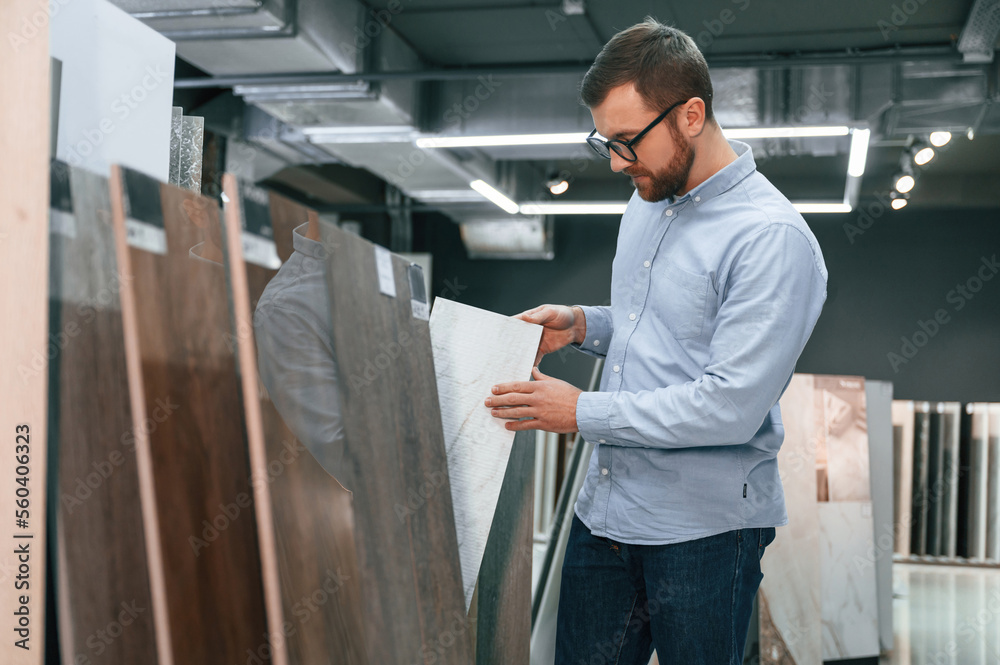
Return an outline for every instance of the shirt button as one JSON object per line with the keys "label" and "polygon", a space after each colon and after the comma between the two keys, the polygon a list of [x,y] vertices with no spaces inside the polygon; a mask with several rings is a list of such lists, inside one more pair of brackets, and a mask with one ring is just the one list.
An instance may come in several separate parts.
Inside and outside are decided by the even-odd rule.
{"label": "shirt button", "polygon": [[601,474],[605,476],[607,476],[609,472],[607,468],[602,468],[601,470]]}
{"label": "shirt button", "polygon": [[696,201],[694,202],[699,202],[701,201],[701,197],[700,196],[696,196],[694,200]]}
{"label": "shirt button", "polygon": [[594,346],[599,346],[600,342],[599,338],[598,340],[594,340]]}
{"label": "shirt button", "polygon": [[651,264],[650,265],[650,260],[649,262],[648,260],[643,263],[644,267],[649,268]]}
{"label": "shirt button", "polygon": [[673,211],[672,209],[668,209],[665,211],[665,215],[668,216],[668,217],[673,215]]}
{"label": "shirt button", "polygon": [[636,318],[636,314],[634,313],[630,313],[629,315],[629,319],[634,321]]}
{"label": "shirt button", "polygon": [[613,372],[617,372],[616,373],[620,371],[620,367],[619,365],[615,365],[614,367],[613,365]]}

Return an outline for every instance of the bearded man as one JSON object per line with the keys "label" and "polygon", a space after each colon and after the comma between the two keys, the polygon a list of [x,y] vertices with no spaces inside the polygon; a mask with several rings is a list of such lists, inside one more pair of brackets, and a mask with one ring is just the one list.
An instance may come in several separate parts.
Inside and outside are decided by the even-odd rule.
{"label": "bearded man", "polygon": [[716,665],[741,663],[764,550],[787,519],[776,458],[784,433],[778,403],[825,302],[827,273],[818,242],[795,207],[757,170],[748,144],[726,140],[712,113],[713,91],[707,63],[689,35],[649,19],[612,37],[585,76],[581,90],[596,127],[587,142],[618,171],[629,176],[636,189],[622,217],[612,275],[610,307],[542,305],[517,316],[545,327],[537,358],[568,345],[605,360],[599,392],[585,392],[533,369],[533,381],[496,385],[485,405],[512,430],[577,431],[595,446],[586,479],[578,497],[562,574],[557,626],[556,665],[603,663],[646,665],[654,646],[663,664]]}

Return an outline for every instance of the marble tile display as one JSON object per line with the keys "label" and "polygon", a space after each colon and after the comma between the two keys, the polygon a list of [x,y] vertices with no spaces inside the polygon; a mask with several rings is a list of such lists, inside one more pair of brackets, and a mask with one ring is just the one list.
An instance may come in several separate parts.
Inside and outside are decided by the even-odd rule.
{"label": "marble tile display", "polygon": [[968,520],[967,524],[968,544],[968,555],[970,559],[982,561],[986,559],[987,513],[989,481],[988,470],[989,461],[988,414],[988,405],[984,403],[970,403],[966,407],[971,418],[969,435],[970,455],[968,493]]}
{"label": "marble tile display", "polygon": [[195,116],[183,116],[181,124],[180,149],[178,168],[178,183],[180,187],[199,194],[202,194],[202,178],[204,131],[204,118]]}
{"label": "marble tile display", "polygon": [[818,501],[865,501],[871,499],[868,445],[868,435],[866,421],[864,380],[860,377],[838,376],[815,376],[816,393]]}
{"label": "marble tile display", "polygon": [[957,402],[944,402],[937,405],[941,423],[940,432],[943,464],[942,469],[941,502],[941,527],[939,555],[955,558],[957,552],[959,469],[959,447],[961,416],[961,404]]}
{"label": "marble tile display", "polygon": [[987,513],[987,528],[986,559],[993,561],[1000,561],[1000,404],[990,404],[985,407],[987,411],[987,437],[989,452],[988,470]]}
{"label": "marble tile display", "polygon": [[930,404],[926,402],[920,402],[915,405],[914,434],[914,447],[912,513],[911,546],[911,553],[915,555],[923,555],[927,553],[928,517],[928,470],[930,451]]}
{"label": "marble tile display", "polygon": [[944,460],[943,429],[944,420],[940,411],[940,403],[932,403],[930,407],[929,430],[928,480],[926,497],[927,507],[927,535],[926,554],[937,556],[942,555],[942,544],[943,514],[942,509],[945,485]]}
{"label": "marble tile display", "polygon": [[764,577],[758,593],[759,615],[760,659],[762,664],[813,665],[822,662],[821,603],[821,571],[820,564],[816,473],[817,443],[815,432],[818,414],[814,376],[795,374],[780,401],[786,436],[777,456],[790,524],[778,530],[777,538],[768,548],[761,562]]}
{"label": "marble tile display", "polygon": [[505,428],[505,422],[493,417],[483,403],[494,384],[512,381],[528,381],[541,337],[541,327],[509,317],[440,298],[436,300],[430,318],[430,328],[455,516],[466,606],[470,605],[515,433]]}
{"label": "marble tile display", "polygon": [[874,533],[871,502],[830,502],[819,504],[819,539],[821,574],[822,620],[822,657],[824,661],[878,656],[879,650],[878,610],[875,561],[871,557],[872,539],[860,535]]}
{"label": "marble tile display", "polygon": [[892,404],[893,449],[894,459],[893,470],[895,553],[902,555],[909,555],[911,542],[914,459],[914,410],[915,406],[914,401],[894,400]]}
{"label": "marble tile display", "polygon": [[882,651],[891,651],[893,647],[892,574],[892,557],[895,543],[894,532],[894,487],[893,478],[894,448],[892,418],[892,405],[893,386],[891,382],[877,381],[865,381],[865,390],[871,482],[872,510],[874,534],[879,636],[879,646]]}

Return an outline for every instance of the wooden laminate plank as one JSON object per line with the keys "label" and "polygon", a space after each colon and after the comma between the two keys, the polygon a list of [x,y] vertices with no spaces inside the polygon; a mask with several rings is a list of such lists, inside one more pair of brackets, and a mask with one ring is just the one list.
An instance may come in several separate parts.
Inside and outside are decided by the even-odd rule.
{"label": "wooden laminate plank", "polygon": [[53,399],[50,409],[50,452],[58,458],[58,504],[57,523],[59,632],[62,661],[68,665],[83,661],[93,663],[158,662],[153,603],[147,557],[147,542],[134,423],[131,410],[120,295],[121,274],[115,257],[116,243],[112,227],[107,177],[53,163],[53,191],[66,196],[52,215],[50,291],[53,335],[64,342],[49,367]]}
{"label": "wooden laminate plank", "polygon": [[[287,644],[288,662],[297,665],[332,663],[351,665],[368,663],[362,619],[360,583],[355,547],[352,496],[319,462],[288,426],[265,389],[257,394],[260,412],[259,426],[267,460],[268,486],[273,513],[274,552]],[[278,271],[236,259],[231,260],[237,270],[245,270],[247,290],[239,316],[249,316],[249,303],[256,303]],[[325,267],[320,263],[285,263],[285,270],[301,271],[288,280],[288,288],[306,286],[315,279],[325,286]],[[312,309],[298,308],[289,320],[329,318],[329,302],[326,298]],[[255,389],[259,380],[257,366],[241,356],[241,374]],[[251,327],[237,325],[239,342],[257,354]],[[284,340],[289,346],[265,351],[292,357],[301,349],[293,348],[291,339]],[[300,206],[288,217],[300,219],[316,213]],[[305,407],[291,417],[293,424],[308,416]],[[243,201],[245,197],[227,191],[231,201]],[[278,236],[272,226],[262,237]],[[284,316],[284,309],[271,311],[270,316]],[[287,306],[295,299],[285,297],[283,301]],[[329,325],[314,319],[316,327]],[[320,394],[312,394],[309,399],[321,399]],[[231,220],[229,228],[241,228]]]}
{"label": "wooden laminate plank", "polygon": [[335,360],[340,373],[345,440],[342,484],[353,493],[358,556],[362,584],[364,620],[371,662],[384,663],[432,662],[465,665],[472,660],[447,464],[428,322],[414,317],[408,263],[399,256],[389,256],[387,282],[395,290],[395,297],[381,293],[373,243],[324,224],[323,243],[331,250],[328,265]]}
{"label": "wooden laminate plank", "polygon": [[517,432],[513,442],[480,569],[476,603],[476,665],[506,665],[512,663],[528,663],[530,659],[531,613],[531,581],[533,529],[535,430]]}
{"label": "wooden laminate plank", "polygon": [[[268,637],[243,400],[231,338],[230,297],[222,261],[223,237],[218,208],[210,199],[115,168],[112,172],[112,186],[125,191],[128,206],[113,208],[113,220],[120,233],[126,232],[125,212],[151,222],[160,214],[165,254],[128,247],[136,306],[135,329],[125,328],[126,344],[133,343],[140,357],[149,436],[164,567],[172,651],[177,662],[196,664],[235,663],[272,652]],[[146,239],[161,237],[150,230]]]}
{"label": "wooden laminate plank", "polygon": [[[47,228],[49,166],[50,100],[49,72],[50,64],[48,29],[39,29],[30,20],[41,11],[34,0],[11,0],[0,3],[0,31],[8,41],[0,70],[0,86],[6,103],[0,105],[0,162],[0,269],[2,273],[0,305],[6,321],[0,328],[0,430],[4,453],[0,458],[0,511],[8,520],[0,550],[0,570],[16,571],[20,563],[30,564],[28,586],[15,592],[12,580],[8,578],[0,595],[0,611],[6,620],[5,638],[0,646],[0,661],[14,665],[41,664],[45,639],[46,545],[46,411],[48,343],[47,276],[49,262]],[[28,498],[29,521],[26,528],[17,528],[20,539],[13,538],[15,508],[19,498]],[[16,454],[28,454],[29,473],[18,475]],[[24,478],[29,497],[15,496],[17,477]],[[25,563],[15,549],[25,543],[30,550]],[[25,618],[26,626],[17,626],[15,631],[15,611]],[[14,642],[24,640],[22,649]],[[26,444],[27,450],[15,448]]]}

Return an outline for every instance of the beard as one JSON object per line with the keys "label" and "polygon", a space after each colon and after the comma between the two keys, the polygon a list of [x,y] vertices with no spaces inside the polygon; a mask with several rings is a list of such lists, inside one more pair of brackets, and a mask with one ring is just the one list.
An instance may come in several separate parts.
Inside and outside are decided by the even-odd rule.
{"label": "beard", "polygon": [[647,202],[658,202],[674,196],[686,185],[693,163],[695,154],[690,142],[670,123],[669,128],[677,148],[674,158],[663,171],[656,174],[638,169],[627,169],[623,172],[630,176],[647,176],[647,181],[633,182],[640,197]]}

